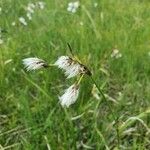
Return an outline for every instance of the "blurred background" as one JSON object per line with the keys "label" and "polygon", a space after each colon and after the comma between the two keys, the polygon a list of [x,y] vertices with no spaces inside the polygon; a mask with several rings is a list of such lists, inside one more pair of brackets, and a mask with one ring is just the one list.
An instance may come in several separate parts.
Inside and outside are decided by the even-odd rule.
{"label": "blurred background", "polygon": [[41,1],[35,0],[0,0],[0,149],[29,150],[47,150],[86,149],[96,149],[100,150],[109,149],[117,149],[117,136],[115,130],[116,125],[109,107],[93,84],[88,76],[85,76],[80,86],[80,94],[77,102],[67,109],[62,108],[58,102],[58,98],[68,86],[75,82],[76,78],[67,80],[62,71],[54,67],[31,72],[26,72],[22,63],[22,59],[29,57],[37,57],[43,59],[49,63],[54,63],[60,55],[70,55],[67,45],[68,42],[72,46],[74,54],[86,65],[90,68],[97,83],[101,88],[108,100],[115,115],[118,119],[117,124],[119,132],[120,145],[120,149],[135,150],[146,150],[150,149],[150,123],[149,119],[150,109],[150,15],[150,0],[82,0],[78,1],[60,0],[45,0]]}

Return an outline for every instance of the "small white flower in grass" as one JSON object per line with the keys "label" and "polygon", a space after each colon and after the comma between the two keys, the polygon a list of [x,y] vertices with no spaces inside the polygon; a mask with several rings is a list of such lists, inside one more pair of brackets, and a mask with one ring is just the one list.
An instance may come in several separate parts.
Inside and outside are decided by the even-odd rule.
{"label": "small white flower in grass", "polygon": [[21,17],[19,19],[20,23],[24,25],[25,26],[27,26],[27,22],[26,22],[25,18]]}
{"label": "small white flower in grass", "polygon": [[29,7],[33,9],[35,8],[35,4],[33,3],[29,3],[28,6]]}
{"label": "small white flower in grass", "polygon": [[77,10],[79,6],[79,1],[75,1],[77,2],[72,2],[68,3],[68,6],[67,11],[74,13],[76,13]]}
{"label": "small white flower in grass", "polygon": [[28,12],[30,13],[34,13],[34,12],[33,8],[32,8],[28,6],[27,9]]}
{"label": "small white flower in grass", "polygon": [[116,59],[123,57],[122,56],[122,54],[120,53],[116,55]]}
{"label": "small white flower in grass", "polygon": [[27,70],[28,71],[33,70],[37,70],[45,67],[49,67],[48,66],[44,60],[37,58],[25,58],[27,59],[23,59],[23,63],[25,67]]}
{"label": "small white flower in grass", "polygon": [[45,3],[41,1],[40,1],[36,3],[38,4],[36,5],[38,5],[40,9],[44,9],[45,5]]}
{"label": "small white flower in grass", "polygon": [[32,20],[31,12],[30,14],[29,12],[26,14],[29,20]]}
{"label": "small white flower in grass", "polygon": [[71,86],[67,89],[66,89],[64,94],[60,97],[59,98],[60,102],[63,107],[68,107],[72,104],[75,103],[78,97],[79,93],[79,86],[76,84],[74,84]]}
{"label": "small white flower in grass", "polygon": [[116,58],[117,59],[122,57],[122,55],[118,49],[114,49],[112,53],[111,54],[111,58]]}
{"label": "small white flower in grass", "polygon": [[34,13],[34,11],[35,5],[33,3],[29,3],[27,7],[28,8],[26,8],[28,13]]}

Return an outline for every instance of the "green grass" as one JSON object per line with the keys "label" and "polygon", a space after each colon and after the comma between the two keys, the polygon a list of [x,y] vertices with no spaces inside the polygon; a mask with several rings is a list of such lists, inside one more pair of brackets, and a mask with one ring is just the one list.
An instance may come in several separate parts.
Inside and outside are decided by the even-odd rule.
{"label": "green grass", "polygon": [[[22,62],[23,58],[36,56],[45,60],[50,63],[54,63],[59,56],[70,54],[66,43],[69,42],[73,48],[75,53],[92,71],[93,77],[106,95],[109,96],[108,101],[116,117],[118,117],[118,125],[120,137],[120,149],[135,150],[145,150],[150,148],[150,135],[149,130],[150,123],[149,119],[150,109],[150,56],[147,55],[150,50],[150,4],[149,0],[94,0],[83,0],[80,2],[81,6],[75,14],[69,13],[67,10],[68,1],[60,0],[43,0],[47,4],[43,10],[36,10],[31,21],[28,21],[28,26],[23,26],[18,22],[18,18],[26,15],[25,8],[30,0],[0,0],[0,6],[3,10],[0,14],[0,29],[4,29],[8,32],[2,32],[2,36],[4,43],[0,45],[0,149],[29,150],[45,150],[50,146],[52,150],[87,149],[91,147],[98,150],[109,149],[117,149],[117,138],[113,116],[106,102],[101,96],[100,100],[95,99],[91,93],[93,84],[88,75],[82,80],[80,91],[80,95],[76,103],[67,109],[63,109],[58,102],[58,95],[62,94],[65,88],[72,84],[77,79],[66,80],[62,71],[55,68],[51,68],[33,72],[26,72],[23,67]],[[118,59],[110,58],[113,48],[119,49],[123,56]],[[80,118],[73,120],[70,119],[81,114]],[[14,20],[16,22],[16,26],[11,25]],[[95,9],[94,2],[99,3]],[[5,62],[10,59],[13,60],[9,63]],[[111,101],[112,97],[115,101]]]}

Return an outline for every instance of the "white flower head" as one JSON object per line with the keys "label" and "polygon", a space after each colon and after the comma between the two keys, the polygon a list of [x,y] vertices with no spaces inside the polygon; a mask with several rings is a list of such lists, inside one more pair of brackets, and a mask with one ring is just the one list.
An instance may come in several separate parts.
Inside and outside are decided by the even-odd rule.
{"label": "white flower head", "polygon": [[32,16],[31,13],[27,12],[29,13],[26,14],[29,20],[32,20]]}
{"label": "white flower head", "polygon": [[29,6],[28,5],[27,10],[29,13],[34,13],[34,9]]}
{"label": "white flower head", "polygon": [[72,2],[68,3],[68,6],[67,11],[74,13],[76,12],[79,6],[79,1],[75,1],[77,2]]}
{"label": "white flower head", "polygon": [[59,98],[60,102],[63,107],[68,107],[72,104],[75,103],[78,97],[79,93],[79,86],[76,84],[74,84],[71,86],[67,89],[66,89],[64,94],[60,97]]}
{"label": "white flower head", "polygon": [[34,13],[34,11],[35,5],[33,3],[29,3],[26,9],[28,13]]}
{"label": "white flower head", "polygon": [[36,5],[38,5],[40,9],[44,9],[45,5],[45,3],[41,1],[40,1],[36,3],[38,4]]}
{"label": "white flower head", "polygon": [[43,68],[48,66],[45,62],[44,60],[37,58],[25,58],[27,59],[23,59],[23,63],[25,67],[27,70],[27,71],[36,70]]}
{"label": "white flower head", "polygon": [[122,57],[122,55],[118,49],[114,49],[111,54],[111,58],[116,58],[117,59]]}
{"label": "white flower head", "polygon": [[35,8],[35,4],[34,3],[30,3],[27,5],[34,9]]}
{"label": "white flower head", "polygon": [[21,17],[19,19],[20,23],[24,25],[25,26],[27,26],[27,22],[26,22],[25,18]]}

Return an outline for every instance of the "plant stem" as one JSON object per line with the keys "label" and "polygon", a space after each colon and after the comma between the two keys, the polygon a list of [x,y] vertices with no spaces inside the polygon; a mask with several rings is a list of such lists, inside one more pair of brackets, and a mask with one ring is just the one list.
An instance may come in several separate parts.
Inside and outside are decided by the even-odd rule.
{"label": "plant stem", "polygon": [[110,104],[106,98],[104,94],[96,82],[91,75],[91,79],[92,81],[95,85],[100,93],[107,104],[111,112],[112,116],[115,121],[116,125],[116,129],[115,127],[117,136],[117,141],[118,149],[121,149],[119,148],[120,146],[120,138],[118,126],[118,117],[116,117],[112,109]]}
{"label": "plant stem", "polygon": [[84,74],[82,74],[77,82],[77,85],[79,85],[83,78]]}

